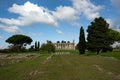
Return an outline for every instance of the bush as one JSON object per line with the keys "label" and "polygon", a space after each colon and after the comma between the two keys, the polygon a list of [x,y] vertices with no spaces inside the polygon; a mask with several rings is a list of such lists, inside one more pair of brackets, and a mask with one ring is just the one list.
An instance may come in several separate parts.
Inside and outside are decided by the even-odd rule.
{"label": "bush", "polygon": [[33,45],[27,50],[30,51],[35,51],[34,45]]}
{"label": "bush", "polygon": [[10,46],[9,48],[10,52],[20,52],[19,47],[17,46]]}
{"label": "bush", "polygon": [[8,49],[0,49],[0,53],[10,53],[10,50]]}
{"label": "bush", "polygon": [[47,51],[49,53],[53,52],[54,54],[55,50],[55,46],[51,43],[46,43],[48,44],[42,44],[41,49],[43,51]]}
{"label": "bush", "polygon": [[108,47],[103,49],[102,48],[102,52],[107,52],[108,51],[112,52],[113,50],[113,48],[112,47]]}
{"label": "bush", "polygon": [[13,45],[9,46],[9,48],[5,49],[0,49],[0,53],[6,53],[19,52],[27,52],[28,50],[24,47],[22,47],[19,51],[19,47],[17,46],[11,46]]}

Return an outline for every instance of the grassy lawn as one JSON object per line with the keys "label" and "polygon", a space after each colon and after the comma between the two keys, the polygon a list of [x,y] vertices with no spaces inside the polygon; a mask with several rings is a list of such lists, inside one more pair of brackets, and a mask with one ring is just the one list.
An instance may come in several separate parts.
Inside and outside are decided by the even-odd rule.
{"label": "grassy lawn", "polygon": [[101,57],[102,56],[114,57],[120,60],[120,52],[109,52],[107,53],[101,53]]}
{"label": "grassy lawn", "polygon": [[[71,54],[55,55],[48,54],[42,55],[36,58],[31,58],[27,60],[23,60],[22,62],[12,64],[5,66],[1,66],[0,69],[0,80],[120,80],[120,61],[119,59],[109,57],[107,56],[112,54],[112,57],[113,57],[113,54],[111,53],[107,54],[103,53],[102,52],[101,56],[87,56],[75,54]],[[114,55],[119,53],[116,52]]]}
{"label": "grassy lawn", "polygon": [[77,53],[78,55],[79,51],[77,50],[56,50],[56,52],[69,52],[71,54],[76,54]]}

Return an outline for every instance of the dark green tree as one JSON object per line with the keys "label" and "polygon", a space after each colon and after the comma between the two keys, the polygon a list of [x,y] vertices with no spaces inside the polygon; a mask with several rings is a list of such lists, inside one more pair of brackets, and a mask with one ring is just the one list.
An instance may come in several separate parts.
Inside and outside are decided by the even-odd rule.
{"label": "dark green tree", "polygon": [[53,52],[54,54],[55,50],[55,46],[51,43],[46,43],[48,44],[42,44],[41,49],[43,51],[47,51],[49,53]]}
{"label": "dark green tree", "polygon": [[44,42],[41,46],[40,50],[45,51],[46,49],[45,50],[46,46],[45,48],[46,44]]}
{"label": "dark green tree", "polygon": [[70,41],[67,41],[67,43],[70,43]]}
{"label": "dark green tree", "polygon": [[39,51],[40,47],[40,43],[41,42],[37,41],[35,43],[35,51]]}
{"label": "dark green tree", "polygon": [[109,24],[103,19],[105,18],[100,17],[99,18],[95,18],[95,19],[92,23],[91,21],[91,25],[89,25],[87,31],[88,33],[87,42],[88,40],[87,45],[87,49],[92,51],[96,51],[98,55],[100,52],[100,51],[102,51],[102,49],[108,49],[106,48],[110,47],[110,43],[108,41],[109,35],[108,37],[109,28],[108,30]]}
{"label": "dark green tree", "polygon": [[57,43],[60,43],[60,41],[57,41]]}
{"label": "dark green tree", "polygon": [[40,48],[40,42],[38,40],[38,51]]}
{"label": "dark green tree", "polygon": [[34,51],[35,50],[34,45],[31,45],[29,49],[29,51]]}
{"label": "dark green tree", "polygon": [[85,36],[83,27],[80,28],[80,29],[79,42],[77,46],[80,54],[85,54],[86,46]]}
{"label": "dark green tree", "polygon": [[61,43],[64,43],[64,40],[62,40]]}
{"label": "dark green tree", "polygon": [[7,43],[12,44],[13,47],[18,47],[19,52],[22,48],[23,46],[24,48],[27,44],[31,44],[32,40],[31,38],[25,35],[17,34],[18,35],[14,35],[10,37],[6,40]]}
{"label": "dark green tree", "polygon": [[112,45],[114,42],[120,42],[120,32],[116,31],[112,29],[109,29],[108,35],[109,37],[109,41]]}
{"label": "dark green tree", "polygon": [[113,50],[112,46],[110,46],[116,42],[120,42],[120,32],[118,32],[112,29],[109,29],[108,31],[107,42],[108,46],[102,49],[104,50],[102,50],[103,52],[112,51]]}
{"label": "dark green tree", "polygon": [[52,43],[52,41],[48,40],[47,39],[47,43]]}
{"label": "dark green tree", "polygon": [[62,40],[61,43],[66,43],[66,41]]}
{"label": "dark green tree", "polygon": [[37,51],[38,46],[37,45],[37,41],[35,41],[35,51]]}

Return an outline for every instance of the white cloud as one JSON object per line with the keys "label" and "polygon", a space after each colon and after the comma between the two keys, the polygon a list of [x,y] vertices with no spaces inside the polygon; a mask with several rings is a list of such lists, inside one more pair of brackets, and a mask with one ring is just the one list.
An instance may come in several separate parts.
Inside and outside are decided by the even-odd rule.
{"label": "white cloud", "polygon": [[39,6],[36,4],[34,4],[28,1],[24,4],[23,5],[13,4],[8,10],[9,12],[14,13],[19,15],[18,18],[14,19],[16,18],[9,18],[11,19],[5,18],[0,18],[0,24],[1,22],[0,28],[4,30],[5,31],[13,33],[20,31],[19,27],[22,26],[27,26],[38,23],[41,23],[49,25],[56,26],[58,25],[58,20],[67,21],[71,23],[71,22],[75,23],[76,20],[80,18],[80,16],[84,15],[89,19],[93,19],[100,16],[99,11],[104,7],[100,6],[97,6],[93,4],[93,3],[89,1],[91,0],[72,0],[72,2],[73,6],[60,6],[56,7],[54,11],[52,11],[44,7],[40,6]]}
{"label": "white cloud", "polygon": [[117,28],[116,31],[120,32],[120,28]]}
{"label": "white cloud", "polygon": [[0,25],[0,28],[5,31],[7,32],[14,33],[20,33],[21,32],[19,28],[16,26],[12,26]]}
{"label": "white cloud", "polygon": [[[120,12],[120,0],[111,0],[111,4]],[[115,18],[115,29],[116,31],[120,32],[120,19],[118,15],[118,18]]]}
{"label": "white cloud", "polygon": [[19,17],[17,19],[11,18],[12,19],[4,18],[0,18],[0,23],[2,23],[2,25],[0,25],[0,28],[4,30],[5,31],[13,33],[17,32],[19,30],[19,26],[26,26],[38,23],[41,23],[54,26],[57,26],[58,23],[57,22],[50,11],[47,9],[43,7],[39,6],[36,4],[31,3],[31,2],[28,1],[23,5],[12,4],[14,5],[8,9],[9,12],[19,14]]}
{"label": "white cloud", "polygon": [[77,17],[77,12],[74,8],[67,6],[60,6],[55,9],[57,10],[53,12],[53,15],[56,19],[61,20],[73,21],[77,19],[78,15]]}
{"label": "white cloud", "polygon": [[0,40],[2,37],[3,36],[0,36]]}
{"label": "white cloud", "polygon": [[81,24],[77,22],[73,22],[72,25],[75,26],[80,27],[81,25]]}
{"label": "white cloud", "polygon": [[28,33],[32,36],[43,36],[43,34],[41,33],[36,33],[30,32]]}
{"label": "white cloud", "polygon": [[23,24],[19,19],[15,19],[11,18],[12,19],[4,18],[0,18],[0,22],[8,25],[17,25],[15,26],[23,25]]}
{"label": "white cloud", "polygon": [[120,0],[111,0],[112,5],[116,7],[118,10],[119,12],[120,10]]}
{"label": "white cloud", "polygon": [[117,27],[113,30],[115,30],[119,32],[120,32],[120,26],[115,26]]}
{"label": "white cloud", "polygon": [[57,23],[54,18],[51,14],[49,10],[43,7],[39,6],[36,4],[30,3],[32,2],[27,1],[24,5],[20,5],[14,4],[13,5],[10,9],[9,7],[9,11],[15,13],[19,14],[20,16],[18,19],[24,22],[22,23],[25,25],[27,25],[37,23],[42,23],[55,26],[57,25]]}
{"label": "white cloud", "polygon": [[[111,0],[112,5],[115,7],[116,7],[116,8],[120,13],[120,0]],[[116,20],[116,25],[115,30],[119,32],[120,32],[120,26],[119,28],[120,24],[120,21],[119,16]]]}
{"label": "white cloud", "polygon": [[115,28],[115,22],[114,21],[110,19],[106,19],[107,23],[109,24],[109,28]]}
{"label": "white cloud", "polygon": [[109,28],[111,28],[119,32],[120,32],[120,27],[116,25],[118,24],[117,23],[111,19],[106,19],[107,23],[109,24]]}
{"label": "white cloud", "polygon": [[80,13],[84,13],[82,14],[84,15],[89,19],[93,19],[100,16],[100,15],[99,11],[104,8],[102,7],[104,6],[97,6],[93,4],[90,0],[71,0],[73,1],[73,5],[76,10]]}
{"label": "white cloud", "polygon": [[120,46],[120,43],[118,42],[116,42],[112,45],[110,45],[114,48],[118,46]]}
{"label": "white cloud", "polygon": [[62,31],[57,29],[56,32],[59,34],[63,34],[63,32]]}

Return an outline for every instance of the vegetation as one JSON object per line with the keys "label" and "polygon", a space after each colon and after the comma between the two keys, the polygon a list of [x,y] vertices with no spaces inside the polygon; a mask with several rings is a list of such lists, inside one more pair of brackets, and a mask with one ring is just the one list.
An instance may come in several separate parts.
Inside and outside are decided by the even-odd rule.
{"label": "vegetation", "polygon": [[39,51],[40,47],[40,42],[39,41],[37,42],[36,40],[35,45],[35,51]]}
{"label": "vegetation", "polygon": [[120,45],[119,45],[115,47],[114,50],[115,51],[120,51]]}
{"label": "vegetation", "polygon": [[47,43],[52,43],[52,41],[47,40]]}
{"label": "vegetation", "polygon": [[38,40],[38,44],[37,48],[39,51],[40,47],[40,42]]}
{"label": "vegetation", "polygon": [[[101,56],[81,56],[77,54],[71,55],[53,55],[49,60],[48,57],[52,55],[48,54],[44,54],[46,55],[42,55],[36,58],[32,58],[25,60],[23,59],[22,61],[12,64],[10,64],[6,66],[1,66],[0,69],[0,80],[119,80],[120,78],[119,73],[120,75],[120,60],[116,60],[116,58],[107,57]],[[109,55],[109,53],[106,54]],[[4,62],[3,60],[2,62]],[[111,53],[110,54],[111,56]],[[10,62],[10,59],[9,60]]]}
{"label": "vegetation", "polygon": [[49,53],[53,52],[54,54],[55,50],[55,46],[51,43],[46,43],[48,44],[42,44],[41,49],[43,51],[47,51]]}
{"label": "vegetation", "polygon": [[115,41],[120,42],[120,32],[114,31],[116,30],[109,29],[109,33],[108,34],[109,38],[108,42],[111,42],[112,45]]}
{"label": "vegetation", "polygon": [[85,54],[86,46],[85,36],[83,27],[81,27],[80,30],[79,42],[77,46],[80,54]]}
{"label": "vegetation", "polygon": [[66,43],[66,41],[62,40],[61,43]]}
{"label": "vegetation", "polygon": [[60,41],[57,41],[57,43],[60,43]]}
{"label": "vegetation", "polygon": [[114,51],[112,52],[107,52],[106,54],[106,52],[99,54],[102,56],[109,57],[113,57],[120,60],[120,52],[116,52]]}
{"label": "vegetation", "polygon": [[[120,42],[120,33],[111,29],[109,29],[109,26],[102,16],[94,20],[88,28],[87,32],[88,32],[87,42],[87,46],[86,44],[84,30],[81,26],[80,31],[79,42],[77,46],[77,50],[56,50],[56,54],[44,54],[47,53],[54,53],[55,51],[55,47],[51,41],[47,41],[47,44],[42,44],[41,49],[40,46],[40,42],[38,41],[39,42],[36,41],[34,45],[32,45],[28,51],[30,51],[25,53],[26,47],[27,44],[31,44],[32,40],[30,37],[23,35],[14,35],[10,37],[5,41],[8,43],[13,45],[10,45],[9,49],[6,49],[0,50],[0,52],[7,52],[12,51],[12,53],[12,54],[6,54],[0,55],[0,80],[120,80],[120,52],[107,52],[105,51],[110,51],[113,49],[109,46],[112,44],[116,41]],[[57,40],[57,43],[70,43],[70,41],[65,42],[67,41],[62,40],[61,42]],[[91,51],[96,51],[99,55],[100,51],[104,51],[99,56],[95,56],[96,53]],[[15,51],[20,51],[18,52],[24,51],[24,54],[19,54],[13,53],[13,52],[17,52]],[[85,54],[86,46],[89,51],[86,51],[87,55],[78,55],[78,53],[83,54]],[[118,51],[120,49],[119,45],[118,47]],[[33,52],[31,54],[31,51],[35,51]]]}
{"label": "vegetation", "polygon": [[18,34],[16,35],[14,35],[10,37],[5,41],[8,43],[13,45],[9,46],[11,47],[9,48],[19,52],[20,51],[24,49],[27,44],[31,44],[32,40],[30,37],[24,35]]}
{"label": "vegetation", "polygon": [[36,52],[38,47],[37,46],[37,40],[35,43],[35,48]]}
{"label": "vegetation", "polygon": [[99,18],[95,18],[95,19],[92,23],[91,21],[91,25],[88,26],[88,30],[87,31],[88,33],[87,42],[88,40],[87,45],[87,49],[92,51],[96,51],[98,55],[99,53],[99,52],[103,50],[103,49],[107,50],[111,48],[110,45],[108,33],[109,31],[108,27],[109,29],[109,24],[103,19],[105,18],[100,17]]}

